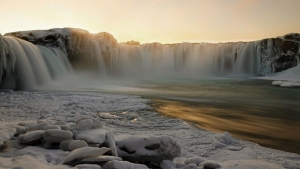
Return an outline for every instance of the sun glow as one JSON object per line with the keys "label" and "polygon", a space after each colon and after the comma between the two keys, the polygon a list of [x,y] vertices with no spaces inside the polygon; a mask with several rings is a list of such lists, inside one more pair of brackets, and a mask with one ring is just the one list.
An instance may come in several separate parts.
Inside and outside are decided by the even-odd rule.
{"label": "sun glow", "polygon": [[93,33],[103,32],[104,31],[113,34],[119,42],[123,42],[131,40],[136,40],[142,43],[153,42],[169,43],[184,42],[215,42],[238,41],[246,41],[278,36],[293,32],[300,32],[300,23],[297,18],[300,14],[298,8],[300,5],[300,0],[291,0],[287,1],[277,0],[239,0],[191,0],[187,1],[177,0],[106,0],[99,1],[95,0],[84,1],[76,0],[54,0],[50,1],[42,0],[30,0],[26,1],[10,0],[1,3],[4,8],[0,11],[1,15],[0,21],[1,25],[0,32],[2,34],[8,32],[24,30],[45,29],[60,27],[73,27],[85,29]]}

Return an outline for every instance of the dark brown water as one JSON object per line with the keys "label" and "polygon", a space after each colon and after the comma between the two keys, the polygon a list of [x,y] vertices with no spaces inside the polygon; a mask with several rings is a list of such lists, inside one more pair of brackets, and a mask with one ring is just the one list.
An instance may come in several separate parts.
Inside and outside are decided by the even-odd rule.
{"label": "dark brown water", "polygon": [[211,131],[223,132],[228,131],[233,135],[240,138],[258,143],[264,146],[300,154],[300,88],[285,88],[272,86],[270,81],[257,80],[251,79],[210,79],[194,80],[172,79],[157,79],[153,80],[146,80],[135,83],[122,84],[123,88],[119,88],[113,91],[117,93],[126,93],[140,95],[143,97],[152,99],[152,104],[158,112],[166,116],[183,119],[187,121],[193,122],[199,127]]}

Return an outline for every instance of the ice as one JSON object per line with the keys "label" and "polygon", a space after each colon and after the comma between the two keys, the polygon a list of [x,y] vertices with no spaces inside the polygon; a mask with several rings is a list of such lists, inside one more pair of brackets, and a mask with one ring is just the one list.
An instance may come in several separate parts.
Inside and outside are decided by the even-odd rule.
{"label": "ice", "polygon": [[74,150],[61,162],[62,164],[75,165],[79,163],[80,163],[80,161],[86,158],[91,158],[100,156],[110,150],[109,148],[102,148],[88,147],[85,147],[77,149]]}
{"label": "ice", "polygon": [[300,85],[300,65],[298,65],[294,67],[284,71],[277,73],[268,75],[261,77],[254,77],[254,78],[258,79],[271,80],[275,80],[272,82],[272,86],[273,85],[284,87],[299,87]]}
{"label": "ice", "polygon": [[[188,163],[197,165],[201,160],[208,161],[214,161],[219,164],[222,168],[244,169],[253,168],[299,168],[300,164],[300,155],[262,147],[257,144],[232,137],[230,133],[226,134],[222,133],[218,134],[198,129],[191,126],[179,119],[175,119],[164,117],[157,113],[147,104],[149,101],[140,97],[124,95],[116,95],[104,93],[74,92],[26,92],[18,91],[16,92],[2,92],[0,99],[0,116],[6,121],[1,121],[0,126],[0,130],[8,128],[13,128],[20,124],[27,127],[35,125],[37,120],[41,122],[52,121],[62,121],[71,126],[77,120],[84,116],[97,119],[99,111],[120,117],[118,118],[101,118],[101,122],[106,125],[101,128],[95,130],[113,131],[117,143],[118,137],[126,135],[133,136],[158,137],[166,135],[173,138],[181,148],[181,155],[173,160],[177,168],[182,168],[186,166],[185,161],[191,161]],[[59,163],[70,153],[59,150],[46,149],[34,146],[30,146],[24,147],[16,144],[16,140],[8,140],[3,150],[1,150],[0,163],[0,168],[12,168],[16,167],[31,168],[70,168]],[[125,112],[133,112],[137,121],[128,120]],[[106,141],[106,131],[103,134],[103,140]],[[143,148],[145,144],[138,144],[138,147]],[[222,146],[215,146],[219,142]]]}
{"label": "ice", "polygon": [[181,149],[177,142],[172,139],[171,137],[167,136],[120,136],[116,137],[116,144],[118,149],[118,153],[121,158],[125,160],[133,162],[142,161],[146,161],[155,163],[159,164],[164,160],[172,160],[176,157],[178,157],[181,153]]}
{"label": "ice", "polygon": [[54,143],[60,143],[60,142],[72,139],[73,135],[72,132],[58,129],[48,129],[47,131],[46,129],[43,135],[43,139],[47,142]]}
{"label": "ice", "polygon": [[106,135],[108,131],[103,129],[93,129],[91,130],[86,130],[79,133],[76,137],[77,140],[84,140],[88,143],[102,144],[103,143],[106,141]]}
{"label": "ice", "polygon": [[147,166],[139,164],[136,164],[130,163],[126,161],[111,161],[107,163],[103,166],[103,169],[150,169]]}

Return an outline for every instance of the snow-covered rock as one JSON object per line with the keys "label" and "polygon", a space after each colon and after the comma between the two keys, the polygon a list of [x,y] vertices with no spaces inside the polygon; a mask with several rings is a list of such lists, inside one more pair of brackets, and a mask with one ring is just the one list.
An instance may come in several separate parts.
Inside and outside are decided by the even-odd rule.
{"label": "snow-covered rock", "polygon": [[101,156],[93,158],[87,158],[83,160],[82,159],[82,163],[91,164],[97,164],[102,166],[106,163],[110,161],[116,160],[118,161],[122,161],[122,159],[118,157],[112,156],[107,156],[101,155]]}
{"label": "snow-covered rock", "polygon": [[70,129],[71,128],[67,125],[60,125],[62,131],[63,130],[69,131]]}
{"label": "snow-covered rock", "polygon": [[16,135],[18,136],[18,135],[26,133],[26,128],[23,126],[17,126],[15,127],[16,131]]}
{"label": "snow-covered rock", "polygon": [[43,135],[43,139],[47,142],[53,143],[57,143],[68,140],[72,139],[73,135],[72,132],[68,131],[61,130],[55,129],[49,129],[48,131],[47,129]]}
{"label": "snow-covered rock", "polygon": [[68,151],[72,151],[76,149],[84,147],[88,147],[88,145],[85,141],[81,140],[69,140],[61,142],[59,147],[60,147],[61,150]]}
{"label": "snow-covered rock", "polygon": [[113,156],[118,156],[118,154],[115,141],[114,137],[112,132],[107,132],[106,137],[109,147],[111,148],[111,152]]}
{"label": "snow-covered rock", "polygon": [[41,142],[42,138],[43,138],[44,130],[34,130],[36,131],[31,131],[26,133],[22,135],[19,135],[18,140],[19,138],[20,143],[29,145],[33,145]]}
{"label": "snow-covered rock", "polygon": [[30,126],[28,130],[30,131],[39,130],[44,130],[45,127],[49,125],[49,123],[42,123],[32,126]]}
{"label": "snow-covered rock", "polygon": [[44,127],[44,130],[52,129],[56,129],[61,130],[61,127],[57,125],[48,125]]}
{"label": "snow-covered rock", "polygon": [[80,163],[81,161],[82,160],[86,158],[91,158],[100,156],[110,150],[109,148],[100,148],[88,147],[84,147],[82,148],[76,149],[71,152],[61,163],[64,164],[75,166],[75,165]]}
{"label": "snow-covered rock", "polygon": [[181,153],[181,149],[179,145],[171,138],[167,136],[152,136],[154,137],[146,136],[119,136],[117,137],[116,138],[116,143],[119,157],[120,157],[124,160],[132,162],[142,161],[146,161],[155,163],[159,164],[164,160],[172,160],[176,157],[178,157]]}
{"label": "snow-covered rock", "polygon": [[77,121],[76,128],[76,129],[80,131],[85,130],[91,129],[93,126],[93,121],[90,119],[86,119],[82,120],[81,119],[78,123]]}
{"label": "snow-covered rock", "polygon": [[135,164],[125,161],[109,161],[111,162],[107,162],[105,165],[104,164],[102,168],[105,169],[150,169],[147,166],[139,164]]}
{"label": "snow-covered rock", "polygon": [[218,163],[211,161],[205,161],[201,163],[198,165],[198,166],[204,169],[220,169],[221,167]]}
{"label": "snow-covered rock", "polygon": [[91,129],[93,130],[89,130],[81,131],[75,138],[78,140],[83,140],[87,142],[87,143],[102,144],[105,142],[106,142],[106,135],[108,131],[103,129]]}
{"label": "snow-covered rock", "polygon": [[101,169],[102,167],[98,165],[90,164],[78,164],[80,165],[76,165],[75,168],[82,169]]}

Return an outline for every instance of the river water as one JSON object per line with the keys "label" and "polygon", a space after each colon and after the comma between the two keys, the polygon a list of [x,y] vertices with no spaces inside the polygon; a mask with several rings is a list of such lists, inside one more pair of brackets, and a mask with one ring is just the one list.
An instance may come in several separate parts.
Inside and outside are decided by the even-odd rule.
{"label": "river water", "polygon": [[236,137],[255,142],[261,145],[290,152],[300,153],[300,111],[299,107],[300,93],[299,88],[285,88],[272,86],[270,81],[258,80],[246,78],[227,78],[189,79],[173,79],[157,78],[157,79],[134,81],[111,81],[105,80],[106,84],[101,84],[98,90],[105,92],[109,92],[121,94],[135,94],[152,100],[150,104],[160,113],[168,117],[178,118],[195,123],[199,128],[216,132],[222,132],[227,131]]}

